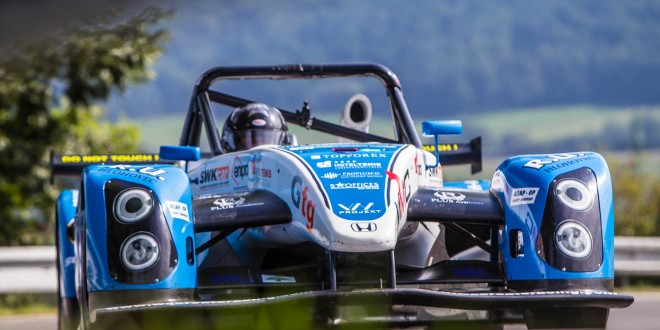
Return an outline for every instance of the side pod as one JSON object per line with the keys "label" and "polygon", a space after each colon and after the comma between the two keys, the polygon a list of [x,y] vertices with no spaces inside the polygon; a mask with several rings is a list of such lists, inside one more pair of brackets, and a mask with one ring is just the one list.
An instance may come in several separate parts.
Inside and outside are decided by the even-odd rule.
{"label": "side pod", "polygon": [[502,207],[496,197],[489,191],[478,191],[466,189],[452,188],[440,188],[436,189],[426,188],[420,188],[411,198],[408,209],[408,221],[429,221],[447,223],[489,225],[500,225],[504,223]]}
{"label": "side pod", "polygon": [[286,203],[274,194],[265,190],[258,190],[249,192],[224,194],[220,195],[204,195],[195,197],[193,201],[195,232],[206,232],[218,230],[228,230],[258,226],[273,225],[290,223],[292,219],[292,214]]}

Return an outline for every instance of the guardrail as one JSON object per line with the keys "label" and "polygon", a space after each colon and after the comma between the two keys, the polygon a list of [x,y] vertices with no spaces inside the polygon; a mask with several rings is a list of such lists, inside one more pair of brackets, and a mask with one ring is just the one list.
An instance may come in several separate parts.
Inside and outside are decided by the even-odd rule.
{"label": "guardrail", "polygon": [[57,271],[55,263],[56,257],[56,250],[54,246],[29,246],[25,247],[0,247],[0,293],[52,293],[57,291]]}
{"label": "guardrail", "polygon": [[[54,246],[32,246],[30,247],[0,247],[0,293],[53,293],[57,291],[56,251]],[[614,245],[615,249],[615,276],[620,279],[623,285],[626,286],[630,277],[660,277],[660,237],[615,237]]]}

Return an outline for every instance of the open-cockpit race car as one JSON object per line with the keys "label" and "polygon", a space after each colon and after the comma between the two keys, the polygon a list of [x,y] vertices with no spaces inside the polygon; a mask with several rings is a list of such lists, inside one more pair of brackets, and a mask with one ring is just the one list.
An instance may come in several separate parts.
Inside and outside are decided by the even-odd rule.
{"label": "open-cockpit race car", "polygon": [[[316,328],[370,325],[381,327],[431,326],[456,323],[495,327],[511,322],[525,323],[529,327],[605,327],[610,308],[625,308],[633,302],[632,296],[613,293],[613,195],[609,171],[603,157],[592,152],[527,155],[510,158],[500,164],[491,180],[444,181],[442,165],[471,164],[473,172],[481,170],[481,139],[463,143],[439,143],[439,135],[462,133],[461,121],[426,121],[420,126],[428,141],[423,145],[403,97],[401,85],[395,74],[380,64],[363,64],[218,67],[205,72],[196,83],[178,146],[163,146],[158,154],[130,155],[59,155],[52,158],[53,175],[80,175],[80,188],[62,191],[57,203],[57,235],[59,282],[59,323],[61,328],[178,328],[273,327]],[[248,148],[249,134],[226,135],[233,110],[257,103],[277,107],[284,122],[286,138]],[[268,126],[262,119],[251,119],[247,126]]]}

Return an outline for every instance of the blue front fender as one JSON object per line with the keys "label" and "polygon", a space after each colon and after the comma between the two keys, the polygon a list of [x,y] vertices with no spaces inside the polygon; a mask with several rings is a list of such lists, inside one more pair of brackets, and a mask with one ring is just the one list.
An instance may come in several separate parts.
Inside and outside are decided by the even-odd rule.
{"label": "blue front fender", "polygon": [[75,298],[75,272],[74,249],[74,245],[69,239],[67,233],[67,226],[69,221],[73,220],[76,213],[78,201],[78,190],[65,190],[60,193],[56,202],[56,226],[58,262],[59,276],[58,281],[60,298]]}
{"label": "blue front fender", "polygon": [[[614,255],[613,248],[614,225],[612,184],[607,164],[598,153],[575,153],[521,156],[508,159],[499,166],[493,178],[491,188],[501,201],[505,212],[505,225],[499,236],[499,249],[508,281],[520,281],[598,279],[612,279],[614,275],[613,262]],[[574,234],[575,252],[566,248],[567,244],[564,229]],[[574,189],[567,194],[560,187]]]}
{"label": "blue front fender", "polygon": [[[85,246],[80,247],[85,250],[85,274],[87,291],[166,289],[187,289],[196,287],[196,270],[194,250],[194,233],[190,191],[188,177],[182,169],[169,165],[95,165],[87,168],[83,173],[83,202],[82,217],[77,218],[78,235],[85,235]],[[153,210],[142,220],[129,223],[118,219],[115,208],[118,194],[131,189],[137,189],[148,192],[153,198]],[[158,255],[154,265],[143,269],[129,269],[119,253],[123,247],[131,244],[131,239],[136,235],[148,235],[158,242]]]}

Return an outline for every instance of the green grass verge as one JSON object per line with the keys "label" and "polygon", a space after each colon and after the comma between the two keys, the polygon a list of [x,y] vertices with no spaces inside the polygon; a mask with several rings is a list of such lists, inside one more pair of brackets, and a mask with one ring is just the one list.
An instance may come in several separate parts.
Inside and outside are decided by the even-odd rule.
{"label": "green grass verge", "polygon": [[7,316],[29,314],[55,313],[57,310],[57,299],[55,294],[0,294],[0,317]]}
{"label": "green grass verge", "polygon": [[[459,119],[463,121],[464,133],[458,140],[465,140],[478,135],[483,136],[486,144],[498,141],[506,135],[519,135],[522,143],[541,143],[557,140],[561,138],[586,136],[601,133],[616,126],[629,127],[634,120],[649,120],[660,121],[660,106],[629,108],[622,108],[600,107],[585,105],[548,107],[521,109],[485,114],[461,114],[449,117],[427,118],[431,119]],[[142,131],[142,139],[140,145],[145,151],[156,152],[161,144],[178,144],[186,114],[184,112],[177,114],[173,114],[147,118],[133,118]],[[336,138],[326,136],[314,137],[303,129],[292,125],[292,129],[298,137],[300,143],[333,142]],[[371,131],[383,136],[393,137],[391,122],[387,119],[375,118],[371,125]],[[415,119],[415,123],[420,133],[421,122],[425,119]],[[497,150],[505,146],[490,145],[491,150]]]}

